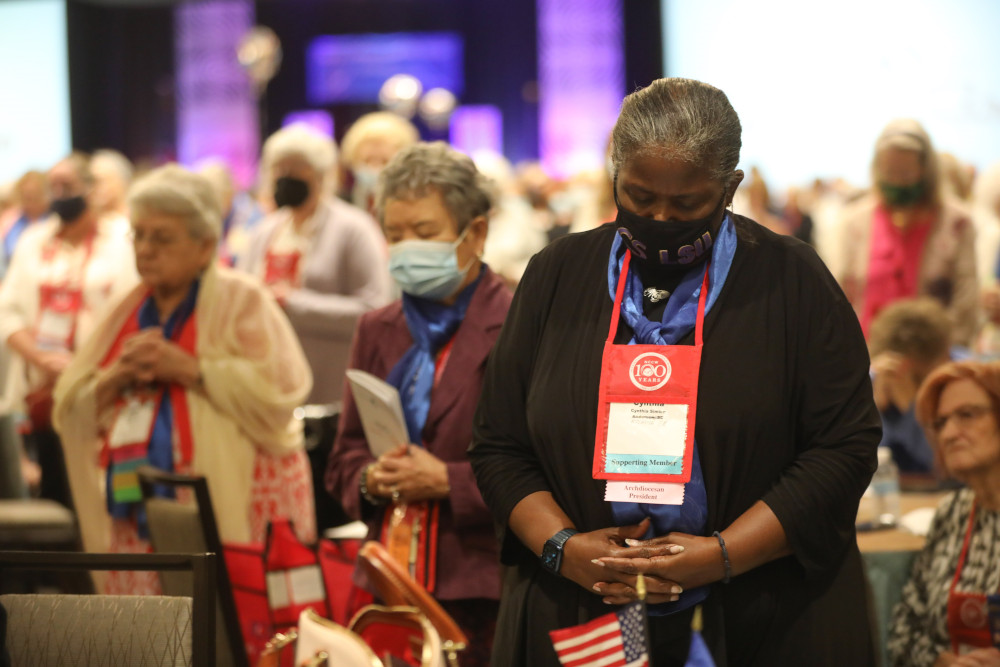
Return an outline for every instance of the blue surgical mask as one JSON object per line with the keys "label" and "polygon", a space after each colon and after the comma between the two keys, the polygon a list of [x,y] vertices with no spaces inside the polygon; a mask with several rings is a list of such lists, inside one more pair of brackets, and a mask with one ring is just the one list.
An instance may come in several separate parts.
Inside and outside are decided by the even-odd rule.
{"label": "blue surgical mask", "polygon": [[448,242],[421,240],[407,240],[390,245],[389,272],[403,292],[412,296],[435,300],[441,300],[449,297],[456,293],[473,265],[476,258],[472,258],[464,268],[459,267],[455,250],[462,242],[468,230],[467,227],[455,242]]}
{"label": "blue surgical mask", "polygon": [[381,170],[375,168],[364,166],[359,166],[353,170],[356,184],[361,187],[367,190],[373,190],[377,183]]}

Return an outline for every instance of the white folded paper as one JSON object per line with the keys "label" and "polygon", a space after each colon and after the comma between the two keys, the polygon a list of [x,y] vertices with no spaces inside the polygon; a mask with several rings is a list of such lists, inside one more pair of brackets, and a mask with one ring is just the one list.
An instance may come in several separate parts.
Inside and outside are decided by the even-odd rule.
{"label": "white folded paper", "polygon": [[349,369],[346,373],[362,424],[369,448],[376,457],[390,451],[399,445],[408,443],[409,439],[397,389],[374,375],[358,369]]}

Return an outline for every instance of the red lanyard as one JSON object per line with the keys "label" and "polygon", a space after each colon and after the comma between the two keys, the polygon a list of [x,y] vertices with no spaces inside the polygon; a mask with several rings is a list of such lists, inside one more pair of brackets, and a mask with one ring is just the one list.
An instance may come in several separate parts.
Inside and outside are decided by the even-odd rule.
{"label": "red lanyard", "polygon": [[[94,241],[96,234],[90,234],[84,242],[84,258],[77,276],[76,282],[81,290],[85,281],[87,267],[92,257]],[[57,251],[56,243],[57,239],[53,236],[45,245],[42,250],[42,261],[47,264],[52,262]],[[66,280],[64,285],[68,286],[75,281]]]}
{"label": "red lanyard", "polygon": [[[173,413],[176,438],[180,448],[180,459],[182,464],[189,464],[193,457],[193,439],[188,402],[185,388],[181,384],[171,383],[157,393],[158,398],[164,390],[169,391]],[[123,325],[100,365],[103,369],[121,355],[121,346],[128,336],[139,331],[138,320],[138,312],[149,296],[148,291]],[[191,313],[184,325],[174,333],[172,338],[179,346],[190,354],[195,355],[197,336],[197,311]],[[103,465],[107,465],[109,450],[106,443],[102,453]],[[159,397],[155,402],[159,405]]]}
{"label": "red lanyard", "polygon": [[[631,252],[626,252],[623,261],[616,290],[616,296],[608,335],[607,344],[612,344],[617,334],[621,308],[630,262]],[[707,294],[709,290],[709,277],[710,261],[706,268],[699,298],[695,329],[695,338],[694,345],[700,348],[703,344],[703,326],[706,307]]]}
{"label": "red lanyard", "polygon": [[[78,316],[83,307],[83,289],[87,270],[93,249],[94,235],[90,235],[85,241],[83,261],[77,275],[66,279],[61,283],[42,282],[39,286],[39,305],[35,331],[36,343],[45,348],[55,347],[64,349],[68,351],[73,349],[76,335]],[[56,252],[56,239],[52,238],[43,248],[41,260],[46,264],[50,264]]]}
{"label": "red lanyard", "polygon": [[620,273],[608,336],[603,350],[593,466],[593,478],[627,482],[682,483],[690,482],[694,445],[694,435],[701,356],[703,345],[703,327],[710,273],[706,267],[699,297],[695,328],[694,346],[670,345],[615,345],[631,254],[626,252]]}
{"label": "red lanyard", "polygon": [[975,523],[976,504],[973,500],[963,545],[949,591],[947,606],[947,625],[952,645],[953,652],[960,655],[972,649],[986,648],[994,645],[991,633],[990,619],[986,594],[957,592],[956,588],[965,564]]}
{"label": "red lanyard", "polygon": [[974,529],[975,512],[976,508],[974,499],[970,509],[970,514],[966,532],[956,569],[950,589],[950,592],[954,590],[959,581],[962,570],[963,570],[971,540],[971,536]]}

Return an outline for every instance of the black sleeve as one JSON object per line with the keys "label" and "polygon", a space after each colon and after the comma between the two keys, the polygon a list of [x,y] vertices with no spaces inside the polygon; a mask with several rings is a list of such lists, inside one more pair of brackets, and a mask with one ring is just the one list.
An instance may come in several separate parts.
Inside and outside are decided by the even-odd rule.
{"label": "black sleeve", "polygon": [[6,647],[7,625],[7,613],[5,608],[0,603],[0,667],[10,667],[11,663],[9,655]]}
{"label": "black sleeve", "polygon": [[537,459],[530,437],[526,415],[529,388],[539,340],[552,291],[551,279],[542,265],[544,252],[530,261],[515,294],[506,319],[488,362],[481,396],[475,416],[472,445],[469,450],[469,456],[480,491],[493,516],[501,546],[501,561],[512,563],[520,541],[506,530],[510,514],[517,503],[532,493],[550,490],[544,471]]}
{"label": "black sleeve", "polygon": [[856,315],[824,267],[815,265],[810,272],[820,280],[804,280],[798,288],[798,330],[793,348],[789,352],[789,362],[794,364],[797,424],[796,429],[797,455],[763,499],[775,514],[784,528],[791,550],[809,575],[818,575],[835,567],[850,544],[856,541],[855,524],[859,502],[876,468],[876,450],[881,437],[881,421],[873,399],[867,348]]}

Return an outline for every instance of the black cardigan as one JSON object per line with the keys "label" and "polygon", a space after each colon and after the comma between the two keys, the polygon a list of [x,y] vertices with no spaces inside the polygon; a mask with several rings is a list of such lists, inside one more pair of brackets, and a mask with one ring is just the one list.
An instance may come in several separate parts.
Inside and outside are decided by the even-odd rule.
{"label": "black cardigan", "polygon": [[[868,374],[869,358],[856,315],[816,253],[800,241],[775,235],[748,219],[735,215],[738,245],[728,279],[706,321],[695,433],[710,505],[707,531],[722,530],[761,498],[781,521],[794,554],[714,587],[705,608],[707,636],[719,665],[759,664],[864,665],[873,661],[862,572],[854,528],[858,502],[874,471],[881,429]],[[603,501],[604,483],[591,476],[601,355],[613,308],[607,285],[607,262],[615,226],[611,225],[559,239],[533,258],[523,278],[488,366],[470,455],[479,485],[497,523],[506,571],[493,665],[558,665],[545,633],[608,612],[598,596],[540,569],[536,559],[505,526],[515,503],[535,491],[549,491],[582,532],[613,526],[609,504]],[[654,619],[653,634],[685,636],[688,614]]]}

